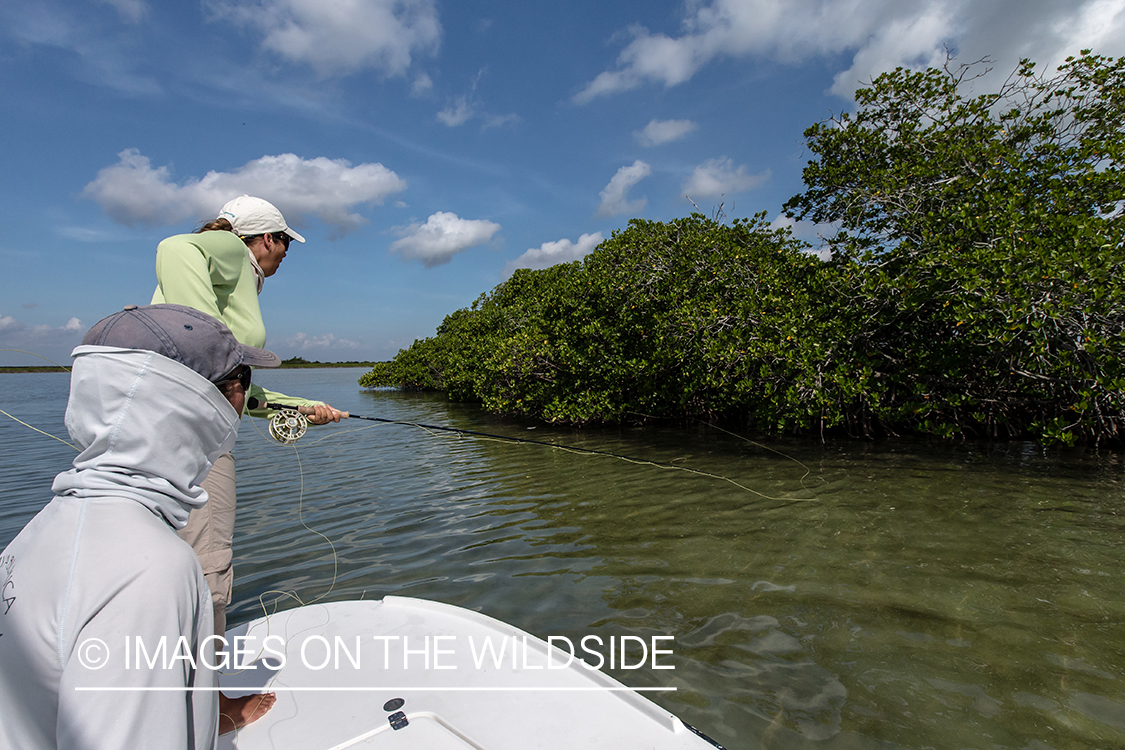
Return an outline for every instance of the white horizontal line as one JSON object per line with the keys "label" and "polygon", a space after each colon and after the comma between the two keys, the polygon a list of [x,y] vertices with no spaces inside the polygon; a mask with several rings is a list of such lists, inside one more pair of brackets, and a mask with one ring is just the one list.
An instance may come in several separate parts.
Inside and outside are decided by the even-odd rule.
{"label": "white horizontal line", "polygon": [[677,687],[642,687],[638,688],[620,687],[404,687],[398,686],[376,687],[292,687],[280,686],[260,687],[234,686],[212,687],[125,687],[114,686],[100,687],[76,686],[74,691],[91,692],[213,692],[221,691],[243,692],[249,689],[260,690],[264,692],[327,692],[340,691],[351,692],[378,691],[401,692],[427,691],[434,692],[471,692],[475,691],[488,692],[519,691],[556,692],[661,692],[678,691]]}

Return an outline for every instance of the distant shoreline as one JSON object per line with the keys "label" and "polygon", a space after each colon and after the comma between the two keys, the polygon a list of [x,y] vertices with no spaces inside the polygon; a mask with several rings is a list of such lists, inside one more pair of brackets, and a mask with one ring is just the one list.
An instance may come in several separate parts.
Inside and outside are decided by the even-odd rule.
{"label": "distant shoreline", "polygon": [[373,362],[341,361],[339,362],[329,362],[309,361],[299,357],[295,357],[281,361],[281,369],[290,368],[344,368],[359,367],[372,368],[377,363]]}
{"label": "distant shoreline", "polygon": [[[279,369],[314,368],[372,368],[377,362],[315,362],[311,363],[282,363]],[[11,373],[45,373],[65,371],[69,373],[70,367],[46,366],[0,366],[0,374]]]}
{"label": "distant shoreline", "polygon": [[45,373],[65,371],[70,372],[70,367],[48,366],[0,366],[0,374],[7,373]]}

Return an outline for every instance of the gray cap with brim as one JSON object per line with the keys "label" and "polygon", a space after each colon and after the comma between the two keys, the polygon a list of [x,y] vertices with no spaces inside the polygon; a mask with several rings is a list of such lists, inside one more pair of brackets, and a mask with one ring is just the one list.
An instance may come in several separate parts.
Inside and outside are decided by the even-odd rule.
{"label": "gray cap with brim", "polygon": [[267,350],[241,344],[224,323],[191,307],[171,303],[145,306],[130,305],[96,323],[84,337],[82,344],[153,351],[188,367],[212,382],[221,382],[240,366],[275,368],[282,363],[278,355]]}

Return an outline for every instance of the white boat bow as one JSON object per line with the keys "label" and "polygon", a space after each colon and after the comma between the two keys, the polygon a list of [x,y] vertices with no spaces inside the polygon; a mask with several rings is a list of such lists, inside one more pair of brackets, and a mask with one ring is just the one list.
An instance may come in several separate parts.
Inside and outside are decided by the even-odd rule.
{"label": "white boat bow", "polygon": [[450,605],[389,595],[381,601],[351,601],[309,605],[267,616],[227,632],[233,666],[252,664],[254,669],[225,669],[219,683],[229,697],[272,690],[278,695],[276,705],[260,720],[219,740],[223,750],[330,750],[357,749],[466,750],[595,749],[714,750],[718,745],[639,693],[567,653],[573,646],[560,639],[548,643],[486,615]]}

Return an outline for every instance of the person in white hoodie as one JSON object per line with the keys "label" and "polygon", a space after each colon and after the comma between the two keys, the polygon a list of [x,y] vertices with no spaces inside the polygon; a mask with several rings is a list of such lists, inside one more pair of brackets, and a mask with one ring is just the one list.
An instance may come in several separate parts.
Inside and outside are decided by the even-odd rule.
{"label": "person in white hoodie", "polygon": [[[200,484],[216,458],[230,450],[236,436],[252,367],[277,367],[281,360],[272,352],[240,344],[223,323],[194,309],[178,305],[130,306],[94,325],[75,352],[65,426],[82,453],[53,482],[54,497],[0,555],[0,750],[37,750],[41,748],[181,750],[211,748],[217,743],[218,715],[215,671],[216,657],[210,593],[196,554],[175,533],[208,498]],[[138,642],[150,658],[164,642],[163,658],[142,662]]]}

